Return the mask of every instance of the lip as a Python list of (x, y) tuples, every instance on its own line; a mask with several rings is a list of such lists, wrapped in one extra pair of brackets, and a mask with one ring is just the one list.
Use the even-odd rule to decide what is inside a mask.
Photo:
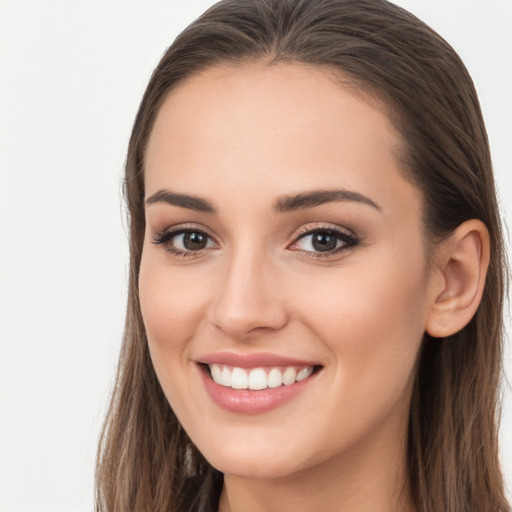
[(233, 352), (218, 352), (205, 355), (197, 359), (197, 363), (208, 364), (220, 364), (249, 369), (249, 368), (287, 366), (321, 366), (317, 361), (309, 361), (296, 359), (271, 353), (238, 354)]
[(242, 414), (258, 414), (275, 409), (289, 402), (309, 388), (314, 382), (320, 372), (316, 371), (311, 376), (304, 380), (290, 385), (285, 385), (275, 388), (267, 388), (263, 390), (237, 390), (217, 384), (211, 377), (205, 365), (212, 364), (221, 364), (243, 368), (295, 366), (312, 366), (317, 367), (322, 366), (314, 363), (281, 356), (269, 353), (246, 354), (242, 355), (229, 352), (220, 352), (206, 355), (197, 360), (197, 366), (201, 379), (208, 394), (214, 403), (220, 407), (230, 412)]

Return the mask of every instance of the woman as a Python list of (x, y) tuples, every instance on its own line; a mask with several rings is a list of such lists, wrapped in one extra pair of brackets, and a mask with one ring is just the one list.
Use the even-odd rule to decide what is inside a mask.
[(383, 0), (227, 0), (214, 6), (182, 33), (164, 55), (148, 85), (134, 125), (127, 158), (125, 189), (130, 218), (131, 270), (126, 330), (117, 379), (99, 451), (97, 509), (104, 511), (188, 510), (463, 511), (508, 511), (497, 454), (497, 402), (501, 363), (504, 263), (501, 232), (486, 133), (473, 85), (460, 59), (443, 39), (407, 12)]

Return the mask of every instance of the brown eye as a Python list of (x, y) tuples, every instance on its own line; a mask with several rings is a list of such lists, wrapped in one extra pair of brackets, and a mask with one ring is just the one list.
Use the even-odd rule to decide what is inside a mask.
[(187, 250), (193, 251), (200, 250), (206, 248), (208, 241), (208, 237), (205, 233), (197, 232), (190, 231), (182, 234), (183, 239), (182, 241), (183, 247)]
[(314, 229), (303, 234), (289, 247), (293, 250), (298, 250), (309, 253), (313, 255), (322, 253), (326, 255), (333, 254), (346, 249), (356, 246), (359, 241), (354, 235), (340, 230), (332, 229)]
[(317, 251), (321, 252), (333, 250), (337, 248), (338, 240), (337, 236), (327, 233), (314, 233), (312, 236), (311, 244), (313, 248)]
[(169, 231), (156, 234), (153, 240), (154, 244), (163, 246), (167, 251), (174, 254), (185, 255), (196, 252), (197, 253), (201, 251), (218, 247), (216, 243), (208, 234), (200, 230), (194, 229), (180, 229), (175, 231)]

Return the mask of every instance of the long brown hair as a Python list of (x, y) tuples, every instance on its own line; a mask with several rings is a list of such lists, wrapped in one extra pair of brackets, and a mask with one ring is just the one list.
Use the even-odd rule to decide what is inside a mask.
[(425, 233), (433, 245), (464, 221), (473, 218), (482, 220), (490, 231), (491, 257), (483, 299), (475, 316), (463, 330), (445, 339), (434, 339), (425, 334), (411, 405), (408, 438), (408, 471), (413, 498), (418, 512), (508, 511), (498, 459), (498, 414), (502, 351), (502, 316), (505, 282), (503, 242), (486, 131), (472, 79), (456, 53), (439, 35), (406, 11), (384, 0), (226, 0), (219, 2), (181, 33), (160, 61), (146, 89), (133, 128), (126, 161), (125, 192), (130, 228), (130, 265), (128, 305), (124, 338), (114, 390), (98, 449), (96, 510), (104, 512), (215, 511), (223, 477), (198, 452), (183, 430), (163, 394), (151, 363), (138, 298), (138, 278), (145, 224), (143, 175), (145, 150), (157, 112), (167, 95), (181, 82), (209, 66), (230, 62), (303, 63), (336, 72), (349, 80), (351, 88), (379, 100), (404, 140), (400, 156), (406, 177), (423, 191), (425, 201), (424, 218)]

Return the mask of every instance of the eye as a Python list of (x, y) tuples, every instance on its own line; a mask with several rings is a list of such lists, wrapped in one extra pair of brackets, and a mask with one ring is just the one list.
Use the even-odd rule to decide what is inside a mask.
[(190, 253), (198, 252), (207, 249), (217, 247), (216, 243), (208, 234), (201, 230), (197, 229), (189, 229), (179, 228), (181, 229), (171, 230), (161, 233), (157, 233), (152, 240), (154, 244), (164, 246), (167, 251), (176, 254), (186, 256), (190, 255)]
[(310, 253), (322, 253), (322, 255), (330, 255), (355, 246), (358, 244), (358, 239), (352, 234), (338, 229), (330, 228), (317, 228), (306, 232), (300, 235), (296, 240), (289, 248)]

